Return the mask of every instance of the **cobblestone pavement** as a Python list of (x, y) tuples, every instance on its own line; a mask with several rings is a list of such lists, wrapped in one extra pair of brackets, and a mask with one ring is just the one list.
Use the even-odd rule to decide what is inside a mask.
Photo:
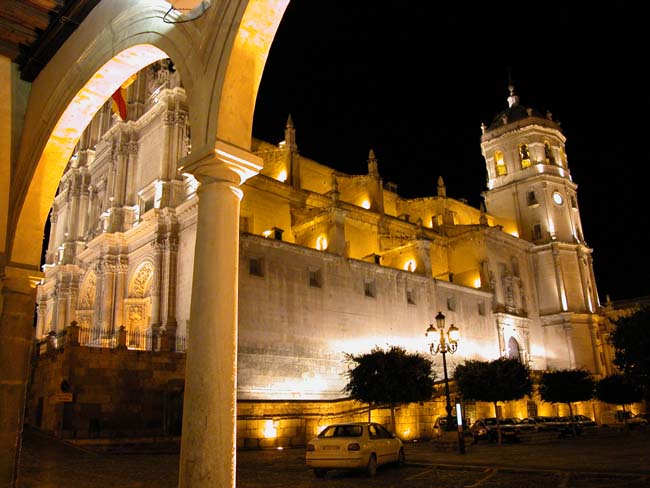
[[(331, 470), (325, 479), (316, 479), (304, 462), (304, 450), (300, 448), (277, 450), (246, 450), (238, 452), (237, 469), (237, 488), (244, 488), (371, 487), (378, 488), (430, 488), (436, 486), (473, 488), (524, 487), (612, 488), (617, 487), (637, 488), (650, 487), (650, 432), (631, 432), (599, 431), (573, 439), (555, 439), (551, 442), (531, 442), (499, 446), (492, 444), (467, 445), (466, 454), (461, 454), (455, 450), (443, 450), (431, 442), (409, 443), (405, 445), (407, 464), (403, 469), (391, 466), (380, 467), (376, 477), (370, 480), (362, 473)], [(26, 428), (24, 439), (18, 488), (133, 488), (140, 487), (177, 488), (179, 454), (100, 454), (76, 448)]]

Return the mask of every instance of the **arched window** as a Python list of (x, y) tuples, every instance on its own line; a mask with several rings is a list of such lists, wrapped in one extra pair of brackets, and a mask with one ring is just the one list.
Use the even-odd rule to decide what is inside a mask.
[(547, 140), (544, 143), (544, 147), (546, 163), (547, 164), (555, 165), (556, 164), (550, 144)]
[(527, 144), (520, 144), (519, 147), (519, 154), (521, 167), (522, 169), (530, 167), (531, 165), (529, 149)]
[(495, 163), (497, 176), (502, 176), (507, 174), (507, 171), (505, 163), (504, 158), (503, 152), (499, 151), (494, 152), (494, 157)]
[(521, 353), (519, 345), (517, 341), (514, 337), (510, 337), (508, 341), (507, 352), (507, 357), (510, 359), (514, 359), (521, 360)]

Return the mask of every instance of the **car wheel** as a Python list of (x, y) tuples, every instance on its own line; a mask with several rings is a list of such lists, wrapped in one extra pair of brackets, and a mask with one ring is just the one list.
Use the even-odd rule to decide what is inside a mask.
[(327, 470), (325, 469), (320, 468), (316, 468), (315, 470), (314, 468), (314, 473), (317, 478), (324, 478), (326, 474)]
[(366, 470), (369, 477), (373, 477), (376, 475), (377, 469), (377, 461), (375, 453), (371, 454), (368, 462)]
[(400, 448), (400, 450), (398, 454), (397, 462), (397, 466), (400, 467), (404, 466), (405, 464), (405, 454), (403, 448)]

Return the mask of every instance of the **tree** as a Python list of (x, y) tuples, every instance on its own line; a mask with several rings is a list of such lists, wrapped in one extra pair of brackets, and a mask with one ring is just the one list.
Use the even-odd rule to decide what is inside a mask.
[(624, 413), (623, 415), (625, 428), (628, 429), (625, 405), (638, 402), (643, 398), (643, 392), (642, 388), (634, 383), (627, 377), (621, 374), (613, 374), (602, 379), (596, 383), (595, 392), (596, 398), (606, 403), (611, 404), (621, 405)]
[(434, 391), (434, 382), (435, 376), (432, 370), (432, 361), (419, 353), (409, 353), (400, 346), (391, 346), (387, 351), (377, 347), (373, 348), (370, 353), (356, 355), (345, 353), (345, 357), (348, 364), (346, 375), (349, 381), (343, 390), (352, 398), (369, 404), (369, 416), (371, 408), (384, 404), (388, 404), (391, 411), (391, 423), (395, 432), (395, 419), (394, 408), (401, 404), (430, 400)]
[(650, 306), (645, 306), (632, 315), (620, 318), (615, 321), (615, 328), (610, 338), (615, 350), (614, 362), (621, 372), (631, 380), (642, 387), (645, 398), (650, 400), (650, 354), (647, 353), (650, 349)]
[(541, 375), (539, 387), (539, 394), (543, 401), (554, 403), (565, 403), (569, 406), (570, 422), (573, 435), (577, 435), (577, 431), (573, 416), (572, 407), (571, 403), (590, 400), (594, 394), (595, 383), (591, 375), (588, 371), (581, 369), (562, 369), (564, 370), (547, 371)]
[(493, 403), (497, 420), (497, 426), (498, 444), (501, 445), (502, 440), (499, 411), (496, 404), (500, 401), (506, 402), (520, 399), (532, 393), (532, 383), (530, 369), (517, 359), (505, 357), (490, 361), (467, 360), (462, 364), (458, 365), (454, 373), (454, 377), (463, 398)]

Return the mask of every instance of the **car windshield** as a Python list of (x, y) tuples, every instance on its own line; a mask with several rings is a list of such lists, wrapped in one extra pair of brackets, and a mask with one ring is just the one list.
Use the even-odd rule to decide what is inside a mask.
[(362, 434), (362, 430), (363, 430), (361, 425), (333, 425), (325, 428), (318, 436), (320, 438), (347, 437), (360, 437)]

